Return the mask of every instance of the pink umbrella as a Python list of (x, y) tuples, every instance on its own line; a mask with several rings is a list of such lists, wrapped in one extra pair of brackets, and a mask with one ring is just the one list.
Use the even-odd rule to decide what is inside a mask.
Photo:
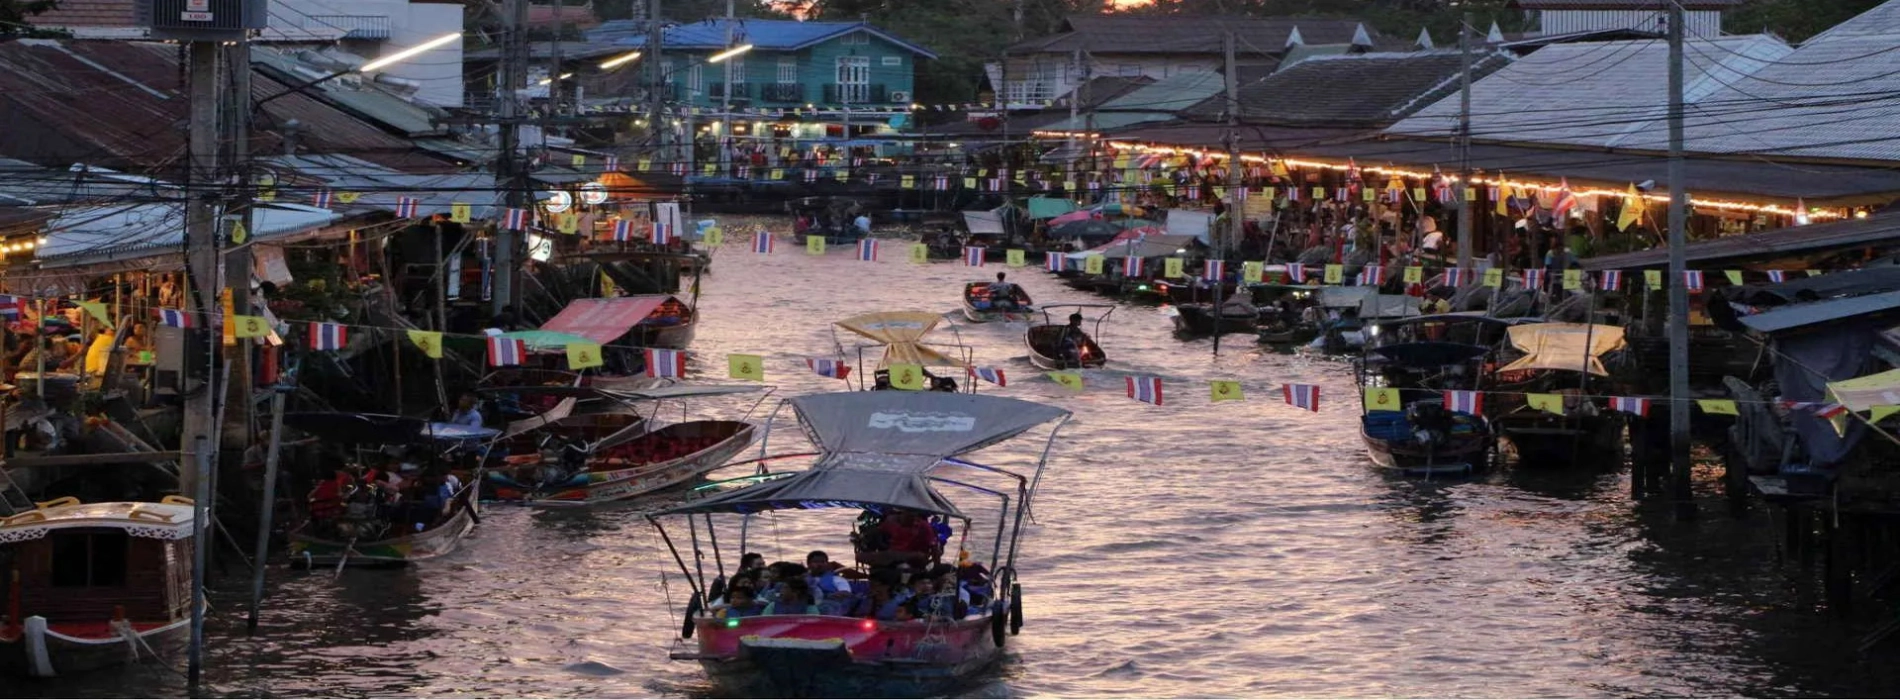
[(1048, 225), (1052, 227), (1071, 222), (1088, 220), (1096, 217), (1095, 213), (1085, 210), (1077, 210), (1052, 218)]

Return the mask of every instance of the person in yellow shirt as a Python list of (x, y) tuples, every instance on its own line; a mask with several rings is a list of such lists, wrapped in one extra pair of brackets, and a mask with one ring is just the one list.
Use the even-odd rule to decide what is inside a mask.
[(88, 375), (95, 378), (101, 377), (105, 373), (116, 338), (112, 330), (101, 326), (85, 352), (84, 372)]

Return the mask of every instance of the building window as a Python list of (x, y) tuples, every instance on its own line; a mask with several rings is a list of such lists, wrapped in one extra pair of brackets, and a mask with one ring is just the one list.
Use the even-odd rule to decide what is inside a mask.
[(53, 536), (52, 585), (56, 587), (120, 587), (126, 584), (129, 536), (122, 533), (104, 534), (63, 534)]
[(670, 83), (674, 81), (676, 75), (675, 71), (676, 65), (674, 60), (670, 59), (665, 59), (661, 65), (661, 83)]
[(849, 45), (868, 45), (870, 42), (870, 34), (861, 31), (850, 34), (843, 37), (841, 43)]
[(734, 84), (742, 84), (746, 82), (745, 71), (746, 66), (744, 57), (735, 57), (728, 59), (730, 66), (730, 82)]
[(868, 57), (856, 56), (848, 56), (836, 58), (836, 81), (838, 85), (838, 97), (842, 103), (859, 103), (869, 101), (870, 61)]
[(686, 88), (689, 98), (694, 97), (699, 97), (702, 93), (703, 85), (702, 81), (703, 77), (702, 64), (694, 63), (690, 67), (687, 73), (687, 83)]
[(897, 56), (886, 56), (882, 58), (881, 63), (884, 66), (902, 66), (902, 58)]
[(798, 82), (798, 66), (797, 59), (793, 57), (783, 57), (778, 60), (777, 67), (777, 82), (783, 84), (792, 84)]

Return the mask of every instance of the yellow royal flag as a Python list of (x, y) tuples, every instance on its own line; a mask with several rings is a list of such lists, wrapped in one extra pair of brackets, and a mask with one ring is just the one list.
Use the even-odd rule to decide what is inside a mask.
[(1582, 279), (1583, 271), (1574, 269), (1567, 269), (1562, 271), (1562, 289), (1569, 291), (1582, 290)]
[(248, 239), (249, 234), (242, 220), (233, 220), (230, 227), (229, 236), (231, 244), (244, 244)]
[(1363, 202), (1374, 202), (1377, 198), (1377, 192), (1370, 188), (1363, 188), (1361, 191), (1361, 197)]
[(1328, 198), (1327, 195), (1327, 191), (1325, 187), (1316, 186), (1312, 188), (1312, 196), (1315, 201), (1322, 201)]
[(107, 307), (103, 302), (93, 301), (74, 301), (75, 305), (79, 306), (100, 323), (109, 327), (112, 326)]
[(847, 182), (849, 178), (849, 174), (847, 170), (839, 169), (834, 172), (834, 179), (839, 182)]
[(719, 246), (723, 245), (723, 237), (724, 233), (721, 227), (715, 226), (708, 229), (704, 235), (704, 242), (709, 246)]
[(450, 208), (450, 220), (457, 223), (468, 223), (472, 221), (472, 207), (469, 203), (453, 202)]
[(265, 318), (258, 316), (232, 315), (230, 325), (232, 334), (238, 338), (262, 338), (268, 336), (270, 332), (269, 325)]
[(742, 354), (733, 354), (728, 356), (729, 372), (730, 378), (758, 381), (764, 381), (763, 361), (761, 356)]
[(258, 192), (257, 199), (260, 201), (271, 202), (276, 200), (276, 191), (273, 189), (263, 189)]
[(974, 177), (965, 177), (963, 180), (963, 187), (966, 189), (977, 189), (978, 185), (977, 186), (978, 179)]
[(1496, 288), (1501, 288), (1503, 283), (1503, 269), (1499, 267), (1492, 267), (1483, 271), (1483, 276), (1482, 281), (1485, 286)]
[(571, 160), (572, 167), (579, 168), (585, 166), (586, 162), (586, 158), (584, 154), (577, 153), (572, 155)]
[(928, 263), (929, 249), (928, 244), (918, 243), (910, 245), (909, 256), (910, 261), (914, 263)]
[(1477, 198), (1477, 192), (1476, 188), (1468, 187), (1464, 189), (1464, 197), (1462, 201), (1471, 202), (1475, 202)]
[(808, 235), (806, 238), (806, 253), (813, 255), (823, 255), (826, 251), (826, 240), (824, 236), (820, 235)]
[(1244, 399), (1241, 383), (1237, 381), (1221, 380), (1210, 381), (1210, 400), (1215, 402), (1226, 401), (1236, 401)]
[(592, 343), (572, 343), (566, 346), (566, 351), (569, 369), (576, 370), (603, 366), (602, 349), (600, 345)]
[(1509, 203), (1509, 199), (1504, 188), (1498, 188), (1498, 196), (1494, 204), (1494, 211), (1499, 216), (1510, 216)]
[(1633, 183), (1631, 183), (1624, 198), (1616, 224), (1619, 230), (1626, 230), (1641, 220), (1645, 207), (1643, 199)]
[(1564, 397), (1559, 394), (1542, 394), (1534, 393), (1525, 395), (1527, 406), (1533, 409), (1556, 415), (1565, 415)]
[(1397, 412), (1403, 410), (1398, 389), (1373, 387), (1365, 389), (1364, 396), (1365, 411), (1369, 413), (1374, 412)]
[(442, 332), (418, 330), (407, 330), (407, 338), (428, 357), (439, 360), (443, 355), (442, 340), (443, 336)]
[(1289, 175), (1289, 170), (1283, 161), (1272, 161), (1270, 164), (1270, 171), (1272, 175), (1279, 177), (1285, 177)]
[(1644, 275), (1645, 285), (1652, 290), (1662, 289), (1662, 272), (1659, 270), (1645, 270)]
[(1185, 276), (1185, 261), (1183, 258), (1171, 257), (1164, 259), (1164, 277), (1171, 279), (1181, 278)]
[(926, 383), (922, 366), (914, 364), (894, 363), (888, 367), (890, 384), (894, 388), (903, 390), (918, 391), (925, 389)]
[(579, 215), (568, 211), (568, 213), (556, 214), (556, 224), (557, 230), (561, 233), (571, 235), (577, 234), (579, 230)]
[(1100, 255), (1089, 255), (1084, 258), (1084, 272), (1087, 274), (1098, 275), (1103, 274), (1104, 264), (1104, 257)]
[(784, 179), (784, 171), (780, 168), (775, 168), (770, 171), (769, 179), (776, 180), (780, 180)]
[(637, 162), (637, 171), (650, 171), (651, 159), (642, 159)]
[(1732, 400), (1720, 399), (1701, 399), (1696, 401), (1703, 412), (1713, 415), (1739, 416), (1737, 404)]
[(1385, 190), (1392, 193), (1396, 196), (1398, 194), (1403, 193), (1406, 188), (1404, 183), (1400, 178), (1394, 177), (1389, 179), (1385, 186)]
[(1742, 271), (1738, 270), (1725, 270), (1724, 275), (1732, 285), (1739, 286), (1743, 284), (1743, 278)]
[(1423, 275), (1423, 266), (1406, 266), (1402, 272), (1402, 282), (1406, 284), (1417, 284), (1422, 283)]
[(235, 319), (237, 318), (235, 310), (232, 290), (227, 287), (218, 292), (223, 317), (226, 321), (222, 324), (221, 335), (221, 341), (223, 345), (234, 346), (237, 340)]
[(604, 298), (609, 298), (617, 296), (616, 286), (612, 279), (602, 270), (600, 278), (600, 296)]
[(1063, 387), (1071, 391), (1078, 392), (1083, 391), (1084, 387), (1084, 381), (1082, 375), (1077, 372), (1051, 372), (1047, 375), (1053, 380)]
[(1006, 252), (1006, 265), (1010, 267), (1024, 267), (1026, 264), (1026, 251), (1019, 249), (1008, 249)]
[(904, 189), (915, 189), (916, 185), (915, 176), (911, 175), (901, 175), (900, 186)]
[(712, 176), (716, 174), (717, 170), (717, 164), (713, 163), (706, 163), (702, 169), (703, 174), (707, 176)]
[(1323, 270), (1323, 281), (1327, 284), (1341, 284), (1343, 281), (1343, 264), (1326, 264)]
[(341, 191), (336, 194), (336, 199), (343, 204), (353, 204), (360, 199), (360, 193), (351, 191)]
[(1874, 405), (1870, 407), (1868, 421), (1870, 423), (1878, 423), (1882, 420), (1890, 416), (1900, 413), (1900, 406), (1892, 405)]
[(1242, 278), (1244, 283), (1251, 284), (1258, 284), (1263, 282), (1265, 261), (1248, 261), (1242, 263)]
[(1412, 189), (1412, 194), (1411, 198), (1416, 202), (1425, 202), (1427, 198), (1426, 188), (1422, 187), (1417, 187)]

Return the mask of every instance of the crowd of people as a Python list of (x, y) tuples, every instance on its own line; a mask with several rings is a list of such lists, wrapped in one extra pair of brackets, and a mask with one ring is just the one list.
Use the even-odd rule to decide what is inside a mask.
[(832, 561), (826, 551), (810, 551), (803, 564), (782, 561), (767, 565), (762, 554), (748, 553), (741, 558), (739, 570), (727, 581), (707, 610), (716, 620), (768, 615), (825, 615), (888, 621), (957, 621), (981, 610), (991, 597), (989, 573), (982, 565), (964, 561), (954, 564), (941, 561), (948, 528), (915, 512), (895, 511), (883, 517), (868, 513), (854, 537), (857, 567)]
[(356, 465), (334, 471), (332, 478), (318, 482), (308, 496), (307, 502), (311, 525), (318, 536), (345, 539), (375, 540), (425, 530), (452, 514), (456, 497), (463, 487), (461, 479), (450, 470), (424, 470), (422, 466), (407, 460), (399, 453), (388, 454), (388, 463), (383, 469)]

